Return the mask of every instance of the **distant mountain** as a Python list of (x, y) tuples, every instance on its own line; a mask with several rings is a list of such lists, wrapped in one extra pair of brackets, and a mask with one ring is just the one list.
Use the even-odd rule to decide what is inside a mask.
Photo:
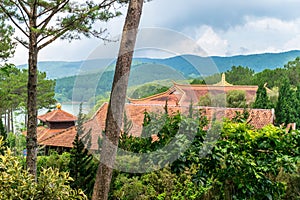
[[(293, 60), (300, 55), (300, 50), (295, 50), (293, 51), (278, 53), (269, 53), (246, 55), (242, 55), (226, 57), (215, 56), (209, 57), (203, 57), (192, 55), (183, 55), (162, 59), (140, 58), (135, 58), (133, 61), (133, 65), (137, 66), (143, 63), (155, 65), (163, 65), (179, 72), (186, 77), (191, 77), (200, 75), (209, 75), (218, 72), (223, 72), (229, 70), (233, 66), (246, 66), (252, 69), (256, 72), (259, 72), (265, 69), (281, 68), (289, 61)], [(113, 59), (100, 59), (96, 60), (92, 60), (73, 62), (54, 61), (40, 62), (38, 64), (39, 71), (46, 71), (48, 78), (59, 78), (81, 74), (92, 73), (107, 70), (107, 65), (109, 71), (113, 69), (115, 62)], [(22, 65), (18, 68), (26, 68), (28, 65)]]
[(146, 62), (155, 64), (161, 64), (169, 66), (181, 72), (186, 76), (189, 76), (201, 72), (202, 75), (209, 75), (216, 72), (224, 72), (231, 69), (232, 66), (239, 66), (239, 65), (250, 68), (257, 72), (263, 71), (265, 69), (269, 69), (282, 68), (289, 61), (293, 60), (300, 55), (300, 51), (298, 50), (293, 51), (278, 53), (269, 53), (246, 55), (242, 55), (226, 57), (215, 56), (209, 57), (203, 57), (192, 55), (183, 55), (165, 59), (154, 59), (142, 58), (136, 59), (142, 62)]
[[(77, 61), (76, 62), (56, 61), (44, 61), (38, 62), (38, 67), (39, 71), (47, 72), (46, 73), (48, 78), (54, 79), (72, 76), (79, 74), (94, 73), (92, 72), (97, 71), (100, 69), (104, 69), (105, 66), (108, 66), (112, 64), (110, 59), (100, 59), (98, 60)], [(21, 69), (27, 68), (27, 64), (16, 66)]]

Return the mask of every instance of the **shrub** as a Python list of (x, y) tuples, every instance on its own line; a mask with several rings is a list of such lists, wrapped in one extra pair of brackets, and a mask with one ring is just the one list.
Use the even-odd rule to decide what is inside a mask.
[[(48, 168), (41, 171), (37, 182), (35, 181), (33, 176), (29, 174), (27, 170), (24, 170), (18, 158), (12, 155), (11, 149), (4, 149), (4, 155), (0, 155), (0, 195), (1, 199), (30, 199), (35, 200), (39, 199), (47, 200), (45, 199), (58, 200), (83, 199), (87, 199), (84, 193), (80, 190), (74, 190), (68, 185), (72, 180), (67, 172), (61, 172), (57, 169)], [(0, 149), (3, 149), (3, 140), (0, 136)]]

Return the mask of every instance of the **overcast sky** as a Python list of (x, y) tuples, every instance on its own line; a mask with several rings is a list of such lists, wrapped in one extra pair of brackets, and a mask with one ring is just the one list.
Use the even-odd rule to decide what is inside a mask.
[[(300, 49), (300, 14), (299, 10), (300, 0), (253, 0), (249, 1), (235, 0), (185, 0), (154, 0), (144, 4), (144, 8), (140, 28), (149, 28), (166, 29), (177, 34), (182, 34), (193, 41), (206, 52), (206, 55), (214, 55), (225, 56), (241, 54), (249, 54), (265, 52), (281, 52), (296, 49)], [(95, 50), (102, 42), (95, 39), (85, 39), (78, 41), (69, 42), (59, 40), (42, 50), (39, 56), (40, 61), (50, 60), (73, 61), (88, 59)], [(112, 37), (120, 34), (124, 21), (124, 16), (110, 21), (104, 25), (108, 30)], [(11, 61), (18, 65), (27, 62), (27, 51), (19, 45), (15, 56)], [(150, 57), (163, 57), (156, 52)], [(160, 43), (160, 37), (150, 38)], [(145, 54), (139, 56), (147, 56), (146, 52)], [(192, 53), (194, 52), (188, 51), (186, 53)], [(173, 43), (180, 42), (175, 40)]]

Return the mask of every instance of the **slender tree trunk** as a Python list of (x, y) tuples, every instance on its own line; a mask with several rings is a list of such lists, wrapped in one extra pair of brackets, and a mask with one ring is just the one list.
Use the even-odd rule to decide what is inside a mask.
[(28, 115), (26, 111), (25, 113), (24, 122), (24, 126), (27, 127), (28, 121)]
[[(36, 33), (31, 28), (30, 33), (29, 40), (29, 56), (28, 63), (29, 67), (28, 74), (28, 83), (27, 87), (28, 91), (27, 108), (28, 113), (27, 132), (26, 142), (27, 154), (26, 160), (27, 168), (29, 169), (29, 173), (33, 175), (36, 179), (36, 175), (37, 149), (37, 95), (37, 61), (38, 53), (37, 40)], [(36, 12), (33, 9), (31, 18), (29, 21), (31, 27), (36, 28), (36, 17), (34, 16)]]
[(118, 145), (120, 132), (122, 123), (125, 103), (126, 94), (131, 63), (139, 24), (144, 0), (131, 0), (129, 5), (125, 22), (123, 29), (122, 38), (120, 46), (112, 88), (106, 121), (105, 138), (104, 136), (100, 157), (100, 163), (97, 171), (92, 200), (107, 200), (111, 181), (114, 163)]
[(10, 125), (11, 119), (10, 114), (10, 110), (7, 110), (7, 133), (11, 132), (11, 123)]
[(7, 125), (7, 112), (5, 109), (4, 114), (4, 125), (6, 132), (8, 132)]
[(11, 121), (11, 132), (14, 133), (14, 121), (13, 114), (13, 110), (11, 107), (10, 111)]

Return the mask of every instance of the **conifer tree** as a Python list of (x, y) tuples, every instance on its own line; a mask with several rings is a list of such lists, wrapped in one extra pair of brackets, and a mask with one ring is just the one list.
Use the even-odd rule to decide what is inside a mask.
[(296, 100), (295, 105), (296, 121), (295, 121), (298, 126), (300, 126), (300, 84), (298, 84), (297, 87), (297, 89), (295, 93), (295, 102)]
[(80, 109), (78, 118), (77, 127), (77, 133), (75, 137), (71, 151), (69, 167), (70, 171), (70, 175), (74, 180), (75, 181), (71, 183), (71, 187), (74, 189), (82, 189), (88, 197), (91, 197), (96, 173), (97, 165), (94, 161), (92, 156), (85, 147), (81, 137), (86, 136), (88, 137), (90, 131), (86, 133), (83, 127), (83, 123), (84, 119), (82, 112), (82, 105), (80, 105)]
[(292, 123), (296, 121), (296, 117), (295, 100), (295, 92), (291, 89), (290, 84), (290, 83), (286, 78), (283, 82), (282, 86), (280, 87), (279, 92), (278, 100), (275, 111), (276, 119), (276, 123), (278, 124), (282, 124), (287, 125), (288, 123)]
[(11, 26), (4, 23), (4, 19), (6, 19), (2, 16), (0, 16), (0, 60), (3, 61), (3, 60), (5, 61), (13, 55), (15, 49), (16, 43), (12, 41), (12, 37), (10, 36), (14, 33), (14, 29)]
[(267, 94), (266, 88), (261, 83), (261, 86), (260, 84), (256, 93), (256, 97), (255, 101), (253, 105), (253, 108), (270, 109), (272, 106), (272, 104)]

